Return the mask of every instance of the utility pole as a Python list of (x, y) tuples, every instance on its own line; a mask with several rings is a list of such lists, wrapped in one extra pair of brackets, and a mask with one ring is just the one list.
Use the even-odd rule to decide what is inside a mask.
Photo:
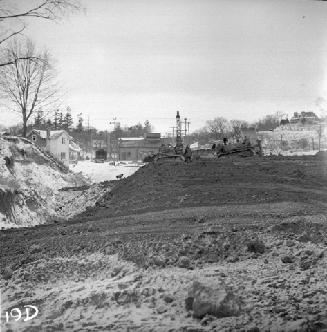
[(172, 136), (174, 139), (175, 135), (175, 127), (174, 126), (169, 128), (173, 129), (172, 130)]
[(183, 152), (183, 148), (182, 133), (180, 117), (179, 111), (177, 111), (176, 118), (176, 147), (175, 149), (177, 154), (182, 154)]
[[(109, 125), (113, 124), (114, 125), (114, 129), (115, 129), (115, 125), (117, 121), (116, 120), (116, 116), (115, 118), (114, 116), (113, 121), (109, 122)], [(115, 150), (117, 149), (113, 149), (113, 153), (114, 157), (113, 158), (114, 160), (113, 160), (115, 164), (115, 156), (116, 151)], [(111, 145), (111, 138), (110, 140), (111, 136), (110, 131), (109, 132), (109, 142)], [(110, 158), (112, 153), (111, 146), (110, 144), (110, 146)]]
[(174, 144), (175, 131), (175, 127), (174, 126), (169, 128), (173, 129), (172, 130), (172, 140), (171, 141), (173, 146)]
[(322, 130), (322, 126), (320, 122), (319, 126), (318, 139), (318, 149), (320, 152), (321, 148), (321, 140)]
[(90, 119), (88, 114), (88, 130), (90, 137), (90, 146), (91, 158), (91, 162), (93, 158), (93, 150), (92, 135), (92, 130), (90, 128)]
[(106, 129), (105, 133), (106, 141), (105, 139), (106, 145), (106, 153), (107, 151), (106, 157), (106, 161), (108, 157), (108, 132)]
[(92, 130), (90, 127), (90, 134), (91, 148), (91, 162), (93, 158), (93, 141), (92, 134)]
[(188, 138), (188, 144), (190, 144), (190, 132), (189, 131), (190, 121), (188, 121), (187, 124), (188, 128), (187, 126)]
[(187, 132), (187, 118), (184, 118), (184, 126), (185, 136), (184, 134), (186, 140)]

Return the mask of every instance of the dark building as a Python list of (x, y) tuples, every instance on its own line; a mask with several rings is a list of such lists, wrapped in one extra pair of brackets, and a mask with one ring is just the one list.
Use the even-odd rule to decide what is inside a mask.
[(160, 133), (148, 133), (143, 137), (139, 137), (131, 138), (133, 137), (121, 138), (119, 140), (119, 160), (134, 161), (142, 160), (148, 155), (158, 153), (159, 148), (161, 145), (161, 137)]

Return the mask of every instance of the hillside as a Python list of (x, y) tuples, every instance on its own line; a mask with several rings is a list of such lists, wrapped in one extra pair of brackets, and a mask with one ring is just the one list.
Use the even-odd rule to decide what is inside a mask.
[(30, 226), (44, 223), (56, 217), (56, 212), (59, 190), (65, 187), (80, 186), (88, 184), (87, 180), (83, 176), (69, 172), (67, 168), (52, 157), (38, 149), (26, 139), (15, 137), (2, 137), (0, 143), (0, 227), (13, 227)]

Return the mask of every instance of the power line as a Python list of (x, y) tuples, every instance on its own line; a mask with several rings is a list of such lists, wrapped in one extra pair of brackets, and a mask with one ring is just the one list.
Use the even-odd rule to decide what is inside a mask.
[[(175, 121), (175, 117), (149, 117), (143, 116), (142, 118), (149, 120), (153, 119), (154, 120), (170, 120)], [(95, 120), (107, 120), (111, 117), (93, 117), (92, 115), (92, 119)], [(131, 120), (131, 117), (119, 117), (119, 119), (126, 119)], [(192, 117), (193, 120), (199, 120), (203, 121), (203, 118), (196, 118)]]

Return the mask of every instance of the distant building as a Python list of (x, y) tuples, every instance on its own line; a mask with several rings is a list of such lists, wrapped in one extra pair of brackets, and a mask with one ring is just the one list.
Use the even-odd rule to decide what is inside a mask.
[(119, 158), (120, 160), (133, 161), (137, 161), (141, 159), (140, 154), (139, 156), (140, 149), (142, 149), (144, 141), (144, 137), (130, 137), (126, 138), (120, 138), (118, 142)]
[(69, 146), (69, 162), (72, 163), (76, 163), (81, 157), (81, 151), (82, 151), (79, 145), (73, 141), (71, 140), (70, 139)]
[(70, 149), (69, 145), (71, 138), (68, 133), (64, 130), (49, 131), (41, 130), (32, 130), (27, 136), (34, 144), (40, 148), (49, 152), (59, 160), (67, 166), (69, 165)]
[(47, 143), (47, 132), (42, 130), (32, 130), (32, 132), (31, 133), (27, 135), (27, 138), (31, 140), (35, 145), (41, 148), (46, 149)]
[(302, 111), (301, 113), (297, 112), (294, 112), (294, 114), (290, 121), (291, 124), (304, 124), (302, 125), (309, 124), (315, 124), (319, 122), (319, 118), (318, 117), (315, 113), (310, 111), (308, 112)]
[(161, 139), (161, 133), (148, 133), (143, 137), (134, 137), (120, 138), (118, 143), (119, 155), (119, 160), (134, 161), (143, 160), (147, 155), (152, 154), (158, 153), (160, 145), (162, 144)]
[(65, 130), (60, 130), (56, 131), (50, 131), (50, 136), (48, 140), (47, 141), (47, 150), (58, 159), (68, 166), (69, 164), (69, 142), (71, 138)]

